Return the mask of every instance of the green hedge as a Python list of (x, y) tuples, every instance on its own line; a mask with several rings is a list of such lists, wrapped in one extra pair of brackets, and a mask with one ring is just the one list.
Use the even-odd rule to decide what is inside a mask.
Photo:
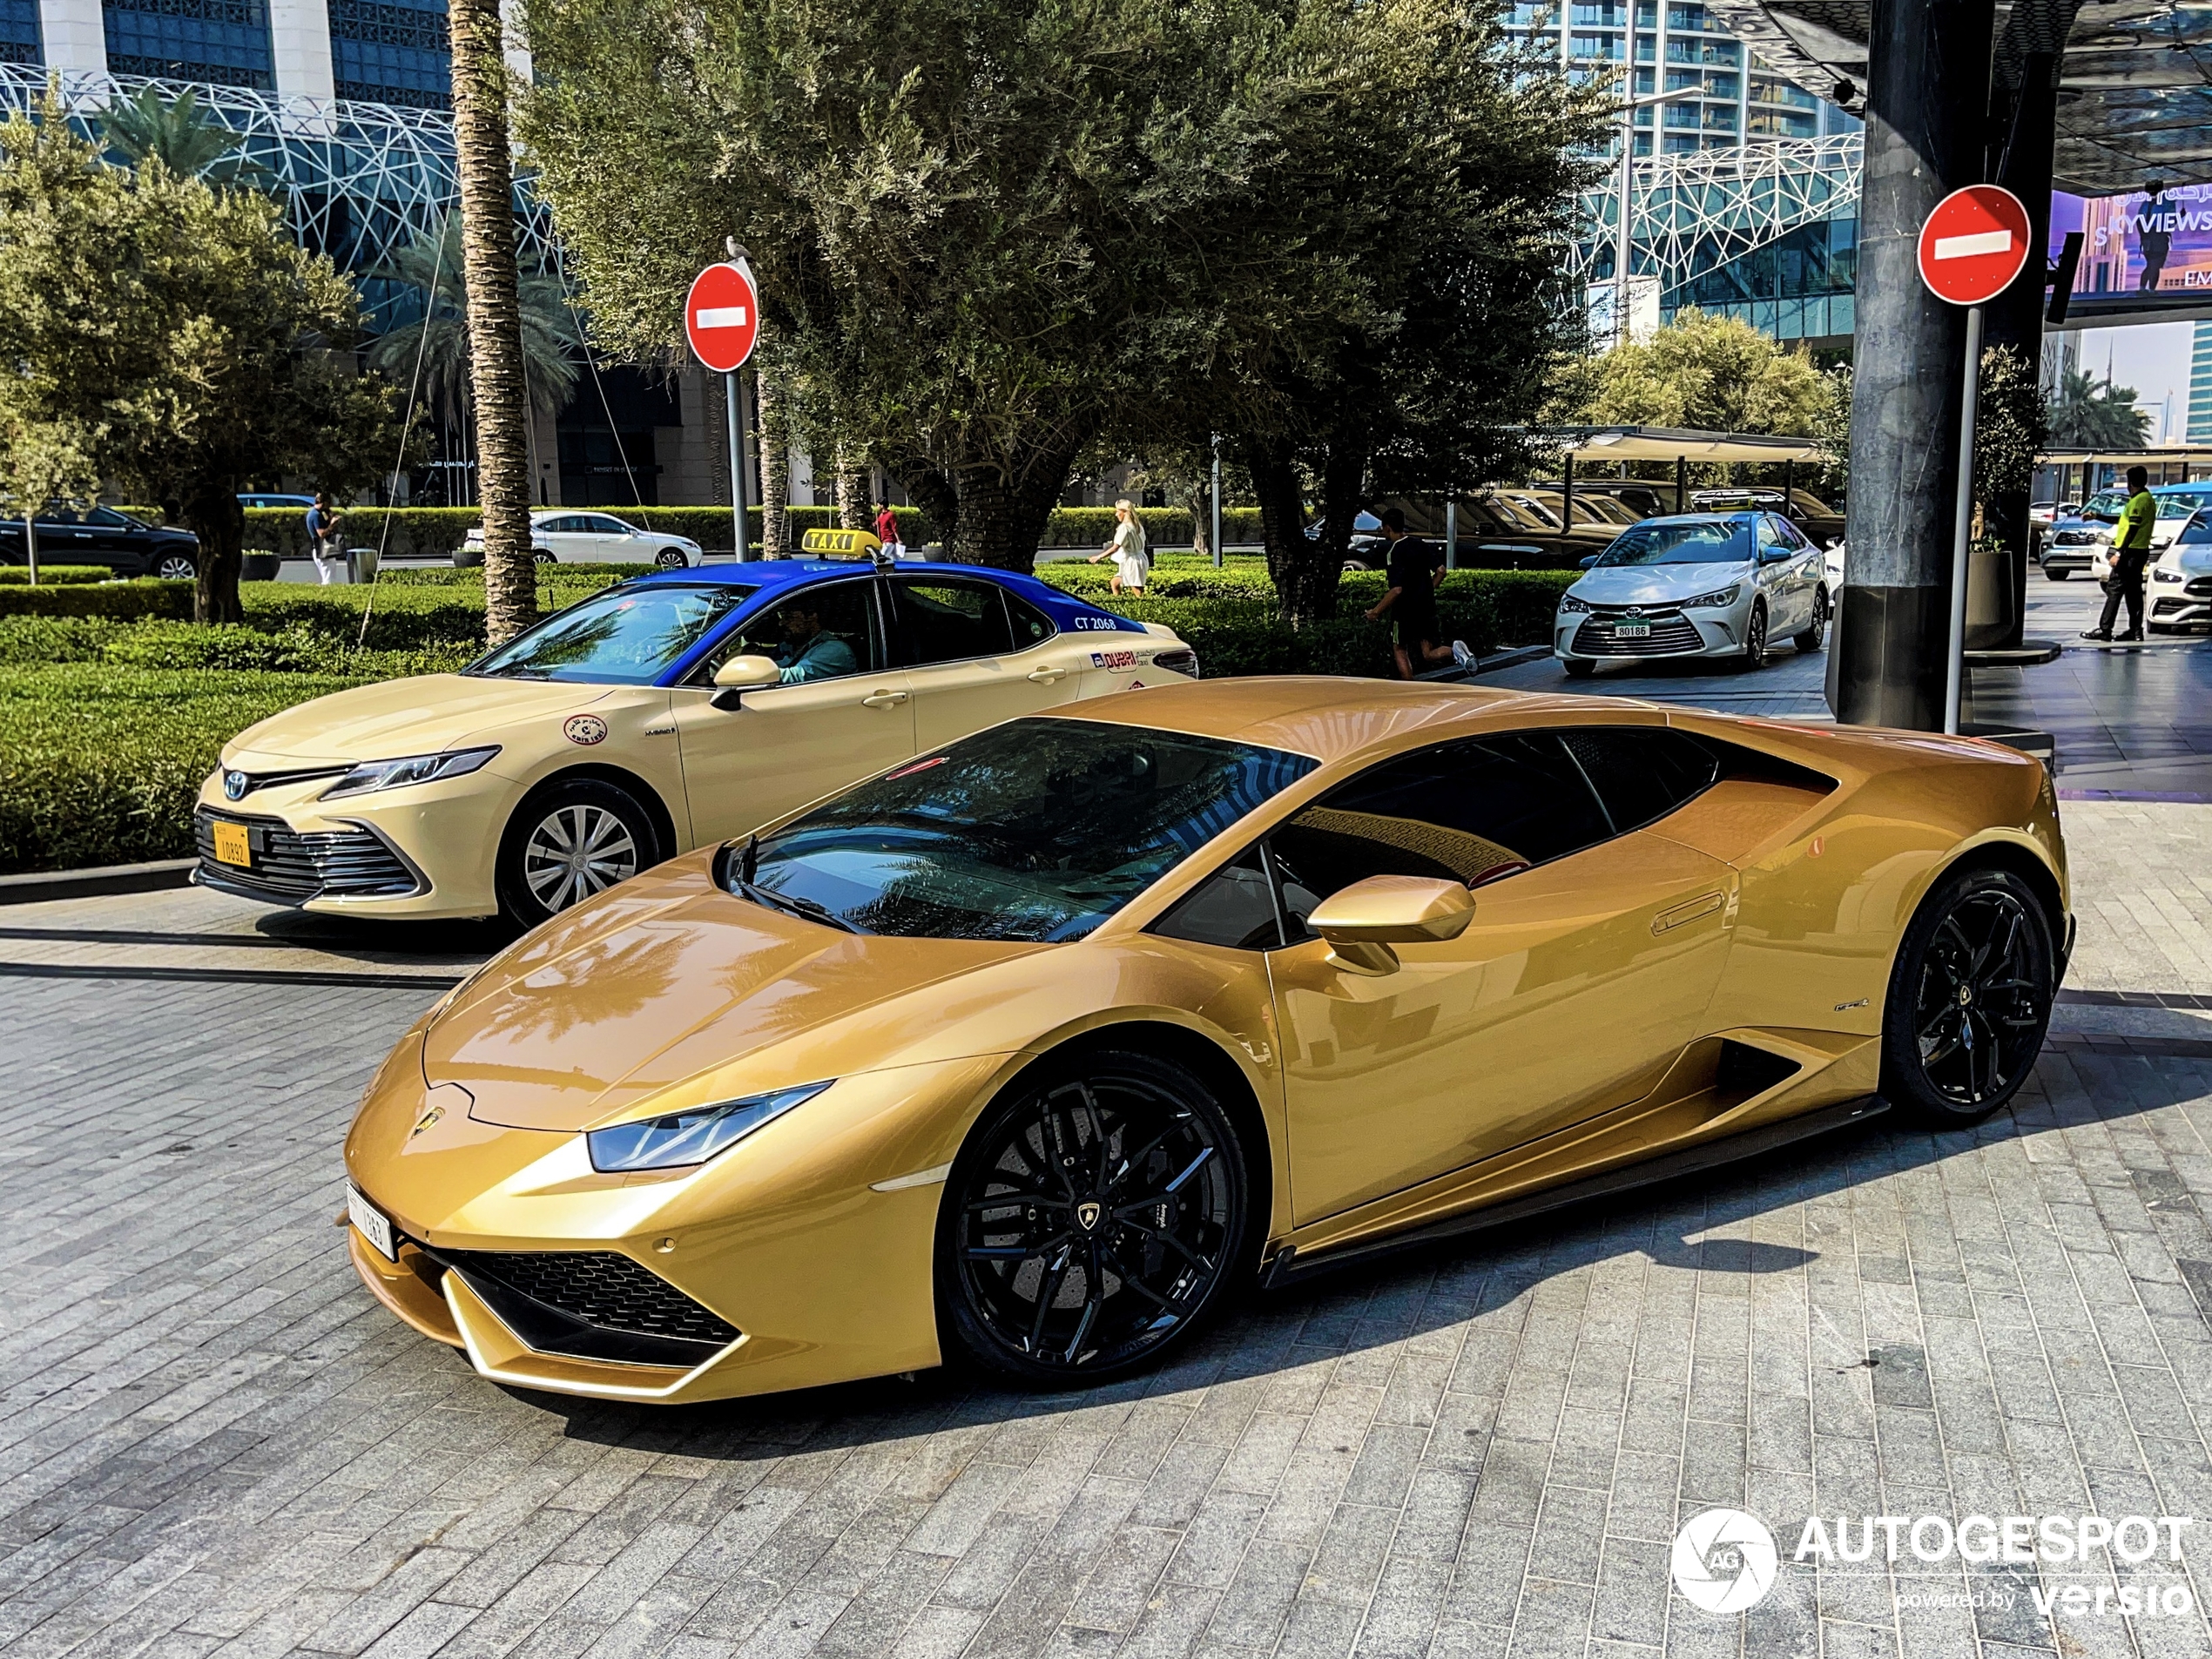
[[(149, 617), (188, 621), (193, 613), (194, 588), (192, 583), (145, 579), (74, 586), (0, 586), (0, 616), (98, 617), (126, 621)], [(250, 593), (266, 584), (254, 584), (245, 590)]]
[(359, 683), (357, 678), (296, 674), (154, 671), (83, 661), (32, 667), (0, 666), (0, 872), (73, 868), (190, 855), (192, 802), (225, 741), (242, 728), (296, 703)]
[[(114, 578), (116, 573), (112, 569), (103, 566), (91, 567), (48, 564), (42, 560), (38, 572), (38, 585), (81, 585), (105, 582)], [(27, 565), (0, 565), (0, 586), (30, 586), (30, 571)]]

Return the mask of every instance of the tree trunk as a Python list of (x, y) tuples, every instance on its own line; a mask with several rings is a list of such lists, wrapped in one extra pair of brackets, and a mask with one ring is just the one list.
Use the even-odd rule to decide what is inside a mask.
[(1009, 482), (1002, 469), (981, 465), (960, 475), (958, 520), (951, 549), (957, 562), (1033, 574), (1036, 553), (1051, 514), (1062, 492), (1079, 445), (1070, 443), (1061, 451), (1031, 450), (1022, 461), (1020, 482)]
[(755, 394), (760, 463), (763, 523), (763, 556), (767, 559), (789, 558), (795, 551), (788, 534), (790, 426), (781, 390), (765, 369), (755, 375)]
[(851, 529), (872, 530), (873, 516), (867, 468), (841, 440), (835, 451), (835, 485), (840, 527)]
[(202, 481), (191, 490), (182, 506), (183, 521), (199, 539), (199, 556), (193, 617), (199, 624), (241, 624), (243, 617), (239, 590), (244, 523), (243, 509), (228, 480)]
[(924, 516), (921, 541), (934, 541), (948, 550), (954, 547), (960, 515), (960, 499), (951, 479), (920, 458), (895, 462), (893, 469), (911, 501)]
[(1262, 539), (1283, 620), (1295, 629), (1333, 615), (1341, 568), (1341, 550), (1332, 554), (1325, 544), (1326, 526), (1320, 539), (1307, 539), (1294, 455), (1288, 443), (1254, 443), (1244, 446), (1246, 465), (1251, 475), (1260, 510)]
[(496, 645), (534, 622), (537, 610), (529, 517), (529, 419), (519, 314), (502, 24), (497, 0), (452, 0), (448, 11), (455, 132), (462, 223), (463, 258), (479, 497), (482, 516), (488, 641)]
[(1185, 504), (1192, 521), (1192, 543), (1194, 554), (1202, 556), (1211, 556), (1212, 550), (1210, 544), (1210, 489), (1207, 482), (1202, 479), (1191, 486), (1186, 496)]

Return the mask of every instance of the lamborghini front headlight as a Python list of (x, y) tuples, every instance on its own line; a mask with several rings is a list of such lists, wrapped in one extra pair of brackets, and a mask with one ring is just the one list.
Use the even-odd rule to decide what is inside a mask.
[(833, 1079), (702, 1106), (587, 1132), (585, 1138), (593, 1168), (602, 1173), (670, 1169), (705, 1163), (769, 1122), (826, 1090)]

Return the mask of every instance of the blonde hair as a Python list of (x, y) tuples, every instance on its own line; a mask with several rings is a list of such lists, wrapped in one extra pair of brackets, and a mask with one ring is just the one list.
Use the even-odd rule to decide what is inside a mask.
[(1114, 504), (1115, 509), (1118, 511), (1127, 510), (1134, 511), (1134, 503), (1128, 498), (1118, 498)]

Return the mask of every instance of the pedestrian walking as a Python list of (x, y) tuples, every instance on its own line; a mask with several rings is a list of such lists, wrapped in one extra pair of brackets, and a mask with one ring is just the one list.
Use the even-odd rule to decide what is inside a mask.
[(334, 569), (342, 566), (339, 532), (340, 517), (327, 493), (318, 492), (306, 516), (306, 528), (312, 556), (321, 585), (330, 585)]
[(875, 521), (875, 530), (879, 542), (894, 557), (903, 556), (906, 550), (901, 537), (896, 513), (887, 502), (880, 509)]
[(1116, 597), (1125, 590), (1139, 595), (1143, 594), (1150, 562), (1148, 537), (1130, 499), (1122, 497), (1114, 504), (1117, 523), (1109, 543), (1088, 562), (1096, 563), (1111, 556), (1116, 567), (1109, 583), (1109, 591)]
[(1403, 510), (1393, 506), (1379, 516), (1386, 543), (1386, 590), (1378, 604), (1366, 613), (1367, 621), (1388, 621), (1393, 625), (1393, 662), (1399, 678), (1410, 680), (1424, 671), (1448, 661), (1464, 668), (1473, 665), (1474, 654), (1462, 640), (1438, 643), (1441, 630), (1434, 593), (1446, 563), (1443, 550), (1406, 532)]
[(2106, 583), (2106, 597), (2099, 625), (2080, 634), (2084, 639), (2102, 642), (2114, 640), (2113, 628), (2124, 601), (2128, 612), (2129, 631), (2117, 637), (2123, 643), (2142, 640), (2146, 571), (2156, 510), (2156, 500), (2148, 493), (2147, 469), (2135, 465), (2125, 475), (2130, 495), (2114, 529), (2109, 576)]

